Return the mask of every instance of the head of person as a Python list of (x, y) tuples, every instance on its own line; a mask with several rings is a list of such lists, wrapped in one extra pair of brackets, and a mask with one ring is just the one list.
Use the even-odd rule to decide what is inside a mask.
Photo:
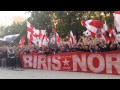
[(98, 51), (99, 49), (98, 45), (95, 45), (95, 51)]
[(116, 49), (116, 45), (115, 44), (111, 44), (110, 46), (110, 50), (115, 50)]
[(77, 46), (79, 47), (77, 48), (82, 49), (82, 46), (80, 45)]
[(90, 47), (93, 49), (96, 47), (93, 45)]
[(99, 46), (102, 47), (103, 47), (103, 46), (102, 42), (99, 42)]
[(89, 46), (87, 45), (85, 45), (85, 49), (88, 50), (89, 48)]
[(105, 44), (104, 43), (103, 48), (107, 48), (107, 45)]

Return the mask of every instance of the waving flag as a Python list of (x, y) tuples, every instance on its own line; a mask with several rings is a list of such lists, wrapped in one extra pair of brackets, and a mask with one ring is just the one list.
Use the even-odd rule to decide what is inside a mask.
[(102, 39), (107, 42), (111, 41), (109, 40), (111, 39), (107, 36), (106, 35), (104, 32), (102, 35)]
[(58, 45), (61, 41), (61, 39), (59, 35), (58, 34), (57, 32), (56, 34), (57, 43)]
[(20, 47), (24, 47), (25, 37), (23, 35), (20, 39), (19, 44)]
[(46, 41), (43, 39), (46, 39), (47, 35), (46, 37), (46, 30), (40, 30), (40, 34), (39, 43), (40, 48), (43, 43), (43, 40), (45, 44)]
[(55, 44), (55, 43), (59, 44), (61, 41), (61, 39), (58, 33), (57, 32), (56, 28), (53, 28), (52, 31), (50, 38), (50, 43)]
[(103, 26), (104, 31), (107, 31), (108, 29), (108, 27), (105, 20), (105, 24)]
[(70, 43), (72, 44), (76, 44), (76, 40), (71, 30), (70, 33)]
[(91, 32), (88, 30), (87, 30), (83, 32), (84, 35), (88, 37), (91, 36)]
[(43, 46), (47, 46), (49, 41), (47, 34), (45, 35), (44, 35), (42, 43)]
[(120, 11), (116, 11), (113, 13), (114, 19), (114, 24), (117, 30), (117, 32), (120, 32)]
[(27, 20), (27, 32), (28, 44), (29, 46), (31, 44), (33, 40), (33, 36), (35, 28), (36, 27), (32, 26)]
[(2, 38), (0, 38), (1, 41), (5, 41), (13, 43), (12, 42), (21, 34), (15, 34), (13, 35), (9, 35), (5, 36)]
[(102, 29), (103, 27), (103, 22), (100, 20), (83, 20), (82, 19), (81, 24), (87, 28), (91, 33), (91, 36), (94, 37), (95, 37), (95, 36), (99, 27), (100, 28)]

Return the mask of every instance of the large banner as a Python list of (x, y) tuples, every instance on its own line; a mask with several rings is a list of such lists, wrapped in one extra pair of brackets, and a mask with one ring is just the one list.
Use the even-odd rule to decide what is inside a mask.
[(81, 72), (97, 73), (102, 74), (120, 74), (120, 52), (113, 52), (99, 53), (95, 53), (79, 52), (66, 52), (68, 53), (54, 54), (48, 55), (32, 54), (26, 55), (28, 54), (21, 55), (22, 63), (23, 68), (30, 68), (44, 70), (51, 70), (64, 71)]

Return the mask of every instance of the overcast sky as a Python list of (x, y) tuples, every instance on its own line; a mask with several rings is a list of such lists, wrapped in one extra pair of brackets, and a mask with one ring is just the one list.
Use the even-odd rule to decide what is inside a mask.
[(26, 20), (29, 16), (30, 18), (30, 13), (24, 13), (27, 11), (0, 11), (0, 24), (7, 22), (8, 24), (11, 23), (13, 15), (14, 16), (20, 16), (25, 18)]
[(21, 16), (27, 18), (31, 15), (27, 13), (24, 13), (27, 11), (0, 11), (0, 17), (3, 16), (1, 17), (6, 16), (12, 16), (10, 17), (15, 16)]

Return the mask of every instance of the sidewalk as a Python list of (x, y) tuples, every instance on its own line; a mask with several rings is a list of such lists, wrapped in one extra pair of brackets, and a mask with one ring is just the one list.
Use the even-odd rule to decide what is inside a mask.
[(21, 71), (17, 71), (13, 70), (1, 69), (0, 67), (0, 79), (120, 79), (120, 75), (113, 75), (105, 74), (107, 75), (103, 74), (96, 74), (88, 73), (76, 72), (72, 72), (56, 71), (51, 71), (43, 70), (29, 69), (25, 69)]

